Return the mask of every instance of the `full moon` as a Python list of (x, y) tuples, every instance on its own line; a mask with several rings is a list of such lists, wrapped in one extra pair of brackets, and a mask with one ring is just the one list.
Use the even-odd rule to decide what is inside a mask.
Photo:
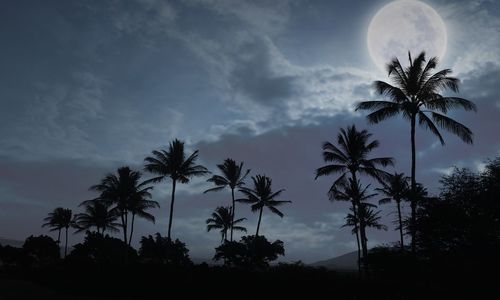
[(374, 62), (381, 70), (385, 71), (385, 65), (390, 62), (396, 56), (404, 66), (408, 60), (408, 51), (412, 52), (412, 58), (422, 51), (426, 51), (426, 58), (436, 56), (442, 59), (446, 51), (447, 43), (447, 36), (445, 24), (436, 11), (431, 7), (423, 2), (410, 0), (398, 0), (390, 3), (381, 8), (373, 17), (368, 28), (367, 43), (369, 54)]

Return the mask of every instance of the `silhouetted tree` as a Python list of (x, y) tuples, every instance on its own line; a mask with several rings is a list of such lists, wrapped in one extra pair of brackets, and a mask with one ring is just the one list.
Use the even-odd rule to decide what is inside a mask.
[(282, 217), (284, 216), (282, 212), (276, 208), (276, 207), (286, 203), (291, 203), (291, 201), (275, 200), (284, 190), (284, 189), (279, 190), (275, 192), (272, 191), (272, 181), (269, 177), (262, 175), (257, 175), (251, 178), (255, 187), (252, 189), (245, 187), (238, 190), (247, 198), (235, 200), (244, 203), (251, 204), (251, 209), (253, 213), (259, 211), (259, 215), (256, 232), (255, 236), (258, 236), (264, 207), (267, 207), (270, 211), (279, 216)]
[(213, 229), (220, 229), (221, 237), (221, 244), (227, 239), (227, 232), (229, 229), (241, 231), (246, 233), (246, 228), (241, 226), (234, 226), (240, 223), (245, 220), (245, 218), (241, 218), (233, 221), (232, 218), (231, 209), (228, 207), (217, 207), (209, 219), (206, 220), (207, 227), (207, 231), (211, 231)]
[(280, 255), (284, 255), (285, 253), (283, 242), (279, 240), (271, 243), (263, 236), (243, 236), (240, 242), (232, 241), (226, 241), (220, 246), (216, 248), (216, 253), (213, 260), (223, 260), (227, 266), (256, 269), (268, 267), (270, 262), (276, 260)]
[(179, 266), (188, 266), (193, 264), (188, 254), (189, 250), (187, 249), (186, 245), (177, 239), (174, 241), (167, 237), (162, 237), (158, 232), (154, 238), (150, 235), (147, 237), (142, 237), (140, 242), (141, 246), (139, 251), (140, 257), (144, 262), (159, 264), (157, 263)]
[(113, 232), (119, 231), (118, 227), (122, 225), (116, 222), (118, 216), (115, 211), (111, 211), (109, 208), (110, 204), (105, 202), (97, 199), (81, 202), (80, 206), (84, 206), (86, 212), (77, 214), (75, 218), (76, 228), (78, 228), (77, 233), (84, 231), (89, 231), (92, 227), (96, 227), (97, 233), (103, 235), (106, 230)]
[(52, 264), (58, 260), (60, 256), (59, 251), (59, 245), (51, 237), (43, 235), (36, 237), (32, 235), (25, 240), (22, 248), (26, 255), (30, 258), (31, 262), (29, 263), (39, 266), (46, 266)]
[[(353, 124), (345, 129), (341, 128), (337, 138), (338, 147), (329, 142), (323, 142), (323, 158), (325, 162), (333, 162), (331, 164), (321, 167), (316, 170), (316, 178), (333, 174), (341, 174), (333, 183), (329, 191), (329, 199), (335, 196), (335, 191), (341, 184), (344, 189), (346, 184), (349, 185), (353, 184), (351, 190), (351, 198), (354, 213), (356, 213), (360, 202), (360, 195), (356, 193), (360, 189), (355, 187), (359, 185), (358, 178), (358, 174), (367, 175), (380, 181), (386, 178), (389, 174), (379, 168), (393, 165), (393, 159), (389, 157), (368, 158), (370, 152), (377, 148), (379, 144), (378, 140), (369, 141), (372, 135), (365, 130), (358, 131)], [(362, 241), (366, 240), (363, 226), (359, 226), (361, 244), (363, 251), (363, 256), (367, 255), (367, 250)], [(349, 175), (350, 179), (346, 181)]]
[[(140, 172), (131, 170), (129, 167), (122, 167), (117, 169), (117, 174), (109, 174), (104, 177), (99, 184), (92, 186), (91, 189), (101, 193), (99, 197), (100, 200), (115, 205), (112, 209), (120, 217), (123, 234), (123, 239), (125, 243), (127, 243), (128, 237), (128, 222), (129, 212), (131, 212), (131, 205), (138, 205), (135, 209), (139, 208), (138, 203), (144, 201), (148, 201), (151, 197), (150, 191), (153, 186), (148, 186), (148, 182), (140, 182), (141, 174)], [(152, 208), (154, 206), (154, 202), (148, 202)], [(149, 208), (148, 206), (143, 209)]]
[[(411, 154), (412, 161), (411, 170), (411, 188), (414, 192), (416, 185), (416, 156), (415, 131), (418, 119), (418, 125), (431, 131), (440, 141), (444, 146), (444, 140), (437, 127), (442, 128), (456, 135), (468, 144), (472, 143), (472, 133), (469, 128), (447, 116), (448, 111), (455, 108), (461, 108), (467, 111), (476, 111), (476, 105), (468, 100), (462, 98), (442, 96), (442, 92), (449, 90), (457, 93), (459, 89), (459, 79), (448, 76), (452, 71), (448, 68), (432, 74), (438, 63), (437, 57), (431, 58), (426, 64), (425, 53), (421, 52), (414, 60), (408, 52), (409, 66), (405, 68), (401, 65), (398, 59), (394, 58), (387, 66), (388, 74), (394, 85), (381, 81), (375, 81), (374, 86), (377, 92), (381, 95), (388, 97), (390, 101), (365, 101), (358, 104), (356, 110), (368, 110), (372, 111), (367, 117), (369, 122), (375, 124), (400, 114), (410, 122)], [(411, 219), (415, 223), (416, 213), (416, 200), (411, 199), (412, 212)], [(415, 252), (415, 232), (412, 232), (412, 251)]]
[[(234, 192), (235, 188), (241, 188), (245, 184), (244, 180), (249, 173), (251, 169), (247, 169), (244, 173), (243, 170), (243, 161), (238, 165), (235, 160), (229, 159), (224, 160), (224, 163), (217, 165), (218, 169), (221, 171), (222, 175), (214, 175), (206, 181), (213, 182), (216, 187), (209, 189), (204, 192), (205, 193), (212, 191), (219, 191), (225, 188), (229, 187), (231, 191), (232, 200), (231, 213), (231, 218), (234, 225), (235, 211), (235, 199)], [(233, 239), (233, 229), (231, 226), (230, 238), (231, 242)]]
[[(366, 193), (370, 185), (363, 188), (359, 180), (356, 183), (352, 178), (346, 179), (345, 178), (332, 187), (329, 194), (330, 200), (351, 201), (352, 205), (350, 209), (351, 213), (347, 216), (352, 222), (349, 226), (353, 226), (353, 233), (356, 237), (358, 252), (358, 270), (361, 275), (361, 265), (360, 244), (363, 254), (363, 258), (366, 263), (367, 260), (368, 250), (366, 242), (367, 241), (366, 234), (366, 228), (365, 219), (360, 217), (359, 213), (362, 208), (361, 206), (375, 206), (365, 202), (377, 195), (374, 193), (370, 194)], [(358, 231), (363, 233), (360, 238)]]
[(172, 188), (170, 208), (168, 231), (167, 237), (171, 239), (171, 232), (175, 195), (176, 183), (179, 182), (184, 184), (189, 183), (191, 177), (202, 176), (210, 172), (204, 167), (195, 163), (198, 157), (198, 150), (194, 151), (190, 156), (186, 157), (184, 149), (184, 143), (176, 139), (169, 144), (168, 150), (156, 150), (152, 151), (152, 156), (145, 158), (145, 170), (158, 176), (146, 181), (157, 183), (170, 179), (172, 180)]
[(53, 212), (49, 213), (47, 217), (43, 220), (47, 223), (43, 223), (42, 227), (50, 226), (52, 231), (58, 230), (58, 238), (57, 243), (60, 244), (60, 238), (61, 230), (65, 228), (65, 258), (67, 254), (68, 232), (69, 228), (73, 226), (74, 222), (72, 213), (71, 209), (65, 209), (61, 207), (57, 207)]
[(95, 232), (91, 232), (87, 231), (84, 242), (75, 245), (73, 250), (68, 256), (67, 260), (71, 263), (87, 264), (91, 263), (115, 265), (121, 265), (127, 263), (133, 262), (137, 260), (137, 252), (125, 242), (119, 239), (115, 238)]
[[(148, 200), (145, 195), (138, 194), (131, 198), (128, 204), (128, 210), (132, 216), (130, 230), (130, 235), (128, 240), (128, 244), (131, 245), (132, 238), (134, 227), (135, 216), (137, 215), (139, 217), (149, 221), (155, 224), (155, 217), (151, 214), (145, 211), (152, 208), (158, 208), (160, 207), (157, 201)], [(147, 197), (151, 197), (150, 196), (149, 192)]]
[(389, 177), (386, 181), (382, 183), (383, 188), (377, 188), (376, 191), (380, 192), (388, 197), (379, 200), (379, 204), (383, 204), (390, 203), (392, 199), (396, 202), (398, 217), (398, 227), (400, 234), (400, 247), (403, 252), (404, 248), (403, 223), (401, 212), (401, 202), (409, 198), (409, 189), (408, 178), (402, 173), (396, 173)]

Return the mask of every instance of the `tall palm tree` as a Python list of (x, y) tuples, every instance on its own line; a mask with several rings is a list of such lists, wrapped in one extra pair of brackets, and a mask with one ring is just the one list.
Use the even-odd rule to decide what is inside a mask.
[(59, 246), (60, 242), (61, 231), (63, 228), (62, 224), (62, 220), (64, 213), (64, 208), (60, 207), (58, 207), (48, 214), (49, 215), (42, 220), (45, 222), (42, 226), (43, 227), (50, 227), (50, 231), (58, 231), (58, 235), (57, 242)]
[[(234, 225), (235, 211), (235, 198), (234, 191), (236, 188), (240, 188), (245, 184), (244, 180), (249, 173), (251, 169), (247, 169), (244, 173), (243, 170), (243, 161), (238, 166), (237, 162), (229, 158), (223, 161), (225, 163), (217, 165), (218, 169), (221, 171), (222, 175), (214, 175), (206, 181), (214, 183), (215, 187), (207, 190), (203, 193), (206, 193), (212, 191), (219, 191), (225, 188), (229, 187), (231, 191), (232, 200), (231, 213), (231, 217)], [(231, 228), (230, 233), (230, 241), (234, 240), (233, 239), (233, 228)]]
[(68, 229), (74, 225), (74, 221), (72, 211), (71, 209), (67, 209), (60, 207), (58, 207), (48, 214), (48, 217), (44, 218), (45, 223), (41, 226), (44, 227), (48, 226), (52, 229), (49, 231), (58, 231), (58, 238), (57, 243), (60, 244), (60, 240), (61, 230), (65, 228), (65, 252), (64, 256), (66, 257), (67, 253), (68, 239)]
[[(321, 167), (316, 170), (316, 178), (333, 174), (341, 174), (333, 183), (329, 191), (329, 198), (335, 197), (335, 190), (345, 188), (345, 184), (353, 186), (351, 188), (352, 192), (351, 198), (354, 214), (361, 201), (360, 189), (358, 178), (358, 174), (366, 175), (380, 181), (386, 178), (389, 174), (380, 168), (393, 165), (393, 158), (389, 157), (385, 157), (369, 158), (370, 152), (377, 148), (379, 144), (378, 140), (369, 141), (372, 135), (366, 130), (358, 131), (354, 124), (346, 129), (341, 128), (337, 138), (338, 147), (329, 142), (323, 142), (323, 158), (325, 162), (331, 162), (331, 164)], [(363, 225), (358, 227), (361, 240), (361, 244), (363, 251), (363, 256), (367, 255), (366, 245), (362, 242), (366, 239)]]
[(221, 237), (222, 235), (221, 241), (221, 245), (227, 238), (227, 232), (229, 229), (241, 231), (246, 233), (246, 227), (235, 225), (244, 221), (246, 218), (241, 218), (233, 221), (233, 216), (231, 212), (231, 207), (217, 207), (209, 219), (206, 220), (207, 227), (207, 231), (211, 231), (213, 229), (220, 229)]
[(153, 223), (155, 223), (155, 217), (151, 214), (145, 211), (152, 208), (160, 208), (158, 201), (149, 200), (152, 194), (148, 193), (144, 193), (142, 194), (138, 194), (134, 197), (131, 198), (128, 204), (128, 210), (132, 216), (130, 230), (130, 235), (128, 241), (130, 247), (131, 244), (134, 227), (135, 216), (137, 216)]
[(75, 218), (76, 228), (78, 228), (77, 233), (84, 231), (89, 230), (93, 227), (96, 227), (97, 233), (104, 235), (104, 232), (107, 230), (114, 232), (118, 231), (122, 224), (116, 222), (118, 216), (115, 211), (110, 210), (109, 204), (104, 201), (97, 199), (81, 202), (80, 206), (84, 206), (86, 212), (77, 214)]
[[(411, 54), (408, 55), (409, 66), (405, 68), (401, 65), (398, 59), (394, 58), (387, 66), (388, 74), (394, 85), (381, 81), (375, 81), (373, 85), (380, 95), (388, 97), (390, 101), (365, 101), (358, 104), (355, 110), (368, 110), (372, 112), (366, 116), (370, 123), (375, 124), (400, 114), (410, 123), (411, 157), (412, 161), (411, 168), (411, 188), (414, 193), (416, 186), (416, 166), (415, 131), (418, 122), (419, 126), (429, 130), (438, 138), (442, 145), (446, 144), (438, 128), (439, 127), (456, 135), (466, 143), (473, 144), (473, 135), (470, 129), (446, 115), (450, 109), (460, 108), (469, 111), (477, 111), (475, 104), (468, 100), (462, 98), (445, 96), (441, 94), (447, 90), (458, 93), (459, 89), (459, 80), (454, 77), (450, 77), (451, 69), (446, 69), (433, 73), (438, 63), (437, 57), (433, 57), (426, 62), (425, 53), (421, 52), (416, 58), (412, 60)], [(415, 223), (416, 213), (416, 201), (411, 198), (411, 220)], [(412, 230), (412, 251), (415, 252), (415, 232)]]
[(390, 203), (393, 199), (396, 203), (398, 216), (398, 220), (400, 235), (400, 243), (401, 251), (404, 251), (403, 223), (401, 212), (401, 201), (408, 199), (410, 187), (409, 188), (408, 179), (403, 173), (396, 173), (389, 177), (386, 182), (382, 183), (382, 188), (374, 189), (377, 191), (385, 195), (387, 197), (379, 200), (379, 204), (383, 204)]
[(352, 214), (352, 220), (358, 221), (352, 223), (353, 231), (356, 237), (358, 256), (358, 270), (361, 274), (361, 250), (363, 253), (363, 257), (366, 261), (368, 253), (366, 241), (367, 241), (366, 234), (366, 225), (363, 218), (358, 218), (358, 212), (362, 209), (361, 206), (373, 206), (375, 205), (365, 202), (377, 195), (376, 193), (368, 194), (369, 185), (363, 188), (358, 178), (356, 182), (351, 178), (341, 181), (330, 190), (329, 195), (330, 200), (350, 201), (351, 205), (350, 210)]
[(272, 179), (264, 175), (257, 175), (251, 178), (255, 187), (252, 189), (245, 187), (240, 188), (239, 191), (244, 194), (246, 198), (235, 200), (243, 203), (251, 204), (251, 208), (252, 212), (259, 211), (259, 215), (256, 232), (255, 236), (258, 236), (264, 207), (267, 207), (270, 211), (279, 216), (282, 217), (285, 215), (279, 210), (275, 207), (282, 205), (286, 203), (291, 203), (291, 201), (279, 200), (274, 199), (279, 196), (284, 190), (284, 189), (279, 190), (275, 192), (272, 191)]
[(197, 176), (202, 176), (210, 172), (204, 167), (195, 163), (198, 157), (198, 150), (194, 151), (190, 156), (186, 157), (184, 147), (184, 143), (175, 138), (169, 145), (168, 150), (156, 150), (152, 151), (152, 156), (145, 158), (145, 170), (158, 176), (146, 181), (157, 183), (170, 179), (172, 182), (172, 187), (170, 209), (168, 231), (167, 239), (171, 239), (171, 231), (173, 215), (175, 197), (176, 183), (179, 182), (185, 184), (189, 183), (190, 179)]
[[(341, 227), (354, 227), (352, 231), (354, 235), (356, 224), (364, 223), (367, 228), (374, 228), (378, 230), (387, 230), (387, 226), (383, 225), (380, 221), (381, 220), (380, 213), (382, 211), (374, 211), (375, 206), (368, 203), (362, 203), (355, 214), (352, 206), (350, 209), (351, 213), (346, 216), (346, 223)], [(367, 237), (366, 239), (365, 244), (367, 241)]]
[(140, 172), (132, 170), (127, 166), (118, 168), (116, 175), (112, 173), (106, 175), (99, 184), (92, 186), (90, 189), (101, 193), (99, 197), (102, 201), (108, 202), (110, 204), (115, 205), (112, 210), (118, 214), (121, 220), (124, 242), (127, 243), (128, 237), (128, 220), (130, 209), (130, 204), (134, 202), (138, 198), (149, 199), (151, 196), (150, 191), (153, 187), (148, 185), (148, 182), (139, 182), (142, 175)]

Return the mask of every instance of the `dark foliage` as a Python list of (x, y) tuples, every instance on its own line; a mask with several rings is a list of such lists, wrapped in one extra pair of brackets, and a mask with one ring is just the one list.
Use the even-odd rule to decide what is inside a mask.
[(223, 260), (226, 266), (248, 269), (260, 269), (268, 267), (270, 262), (276, 260), (281, 255), (285, 254), (284, 246), (282, 241), (278, 240), (271, 243), (263, 236), (243, 236), (240, 242), (232, 241), (227, 241), (220, 246), (216, 248), (216, 253), (213, 260)]
[(59, 247), (56, 241), (54, 241), (50, 236), (41, 235), (36, 237), (32, 236), (28, 237), (25, 241), (22, 248), (29, 261), (30, 264), (36, 266), (44, 266), (52, 264), (56, 262), (60, 258), (59, 251)]
[(192, 265), (192, 261), (190, 259), (188, 254), (189, 250), (187, 249), (186, 245), (177, 239), (174, 242), (167, 237), (162, 237), (158, 232), (154, 237), (150, 235), (147, 237), (143, 236), (140, 242), (141, 246), (139, 252), (140, 257), (142, 261), (147, 263), (164, 264), (179, 266), (187, 266)]
[(137, 261), (137, 252), (123, 241), (119, 239), (93, 232), (87, 231), (84, 242), (75, 245), (73, 251), (68, 255), (67, 260), (69, 263), (84, 264), (104, 264), (115, 265), (131, 263)]

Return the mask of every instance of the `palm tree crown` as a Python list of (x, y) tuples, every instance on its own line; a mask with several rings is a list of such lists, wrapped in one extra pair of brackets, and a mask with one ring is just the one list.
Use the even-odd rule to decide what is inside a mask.
[(222, 236), (221, 243), (227, 240), (227, 231), (232, 228), (232, 229), (244, 232), (246, 232), (246, 228), (242, 226), (235, 225), (243, 222), (246, 218), (241, 218), (234, 221), (232, 219), (231, 209), (228, 207), (217, 207), (213, 213), (212, 213), (211, 217), (206, 220), (207, 227), (207, 231), (210, 231), (214, 229), (220, 229), (221, 235)]
[(103, 234), (107, 230), (114, 232), (118, 231), (121, 224), (116, 222), (118, 215), (114, 212), (109, 209), (109, 205), (105, 202), (98, 199), (83, 201), (79, 206), (84, 206), (85, 212), (76, 215), (76, 227), (78, 228), (77, 233), (91, 229), (92, 227), (96, 227), (97, 232)]
[(247, 198), (235, 200), (244, 203), (251, 204), (251, 210), (254, 212), (259, 211), (259, 216), (256, 234), (258, 236), (262, 215), (264, 207), (267, 207), (270, 211), (279, 216), (282, 217), (285, 215), (278, 209), (276, 207), (286, 203), (291, 203), (291, 201), (279, 200), (275, 200), (284, 190), (282, 189), (275, 192), (272, 191), (272, 181), (269, 177), (262, 175), (257, 175), (251, 178), (255, 187), (252, 189), (245, 187), (238, 190)]
[(154, 150), (151, 156), (145, 158), (145, 170), (158, 176), (146, 181), (149, 182), (158, 183), (170, 178), (172, 181), (172, 189), (168, 230), (168, 238), (171, 239), (171, 231), (175, 198), (175, 191), (177, 181), (184, 184), (188, 183), (192, 177), (202, 176), (210, 172), (204, 167), (195, 163), (198, 157), (198, 150), (194, 151), (190, 156), (186, 157), (184, 147), (184, 143), (176, 139), (170, 143), (168, 150)]
[(355, 182), (357, 180), (356, 175), (358, 172), (380, 180), (388, 174), (379, 167), (385, 167), (389, 165), (393, 165), (393, 158), (387, 157), (369, 158), (368, 154), (379, 146), (378, 140), (369, 141), (372, 135), (365, 130), (358, 131), (354, 125), (346, 127), (348, 129), (341, 128), (337, 138), (338, 147), (329, 142), (323, 142), (323, 158), (325, 162), (333, 163), (316, 169), (316, 178), (337, 173), (342, 174), (333, 182), (330, 192), (350, 173)]

